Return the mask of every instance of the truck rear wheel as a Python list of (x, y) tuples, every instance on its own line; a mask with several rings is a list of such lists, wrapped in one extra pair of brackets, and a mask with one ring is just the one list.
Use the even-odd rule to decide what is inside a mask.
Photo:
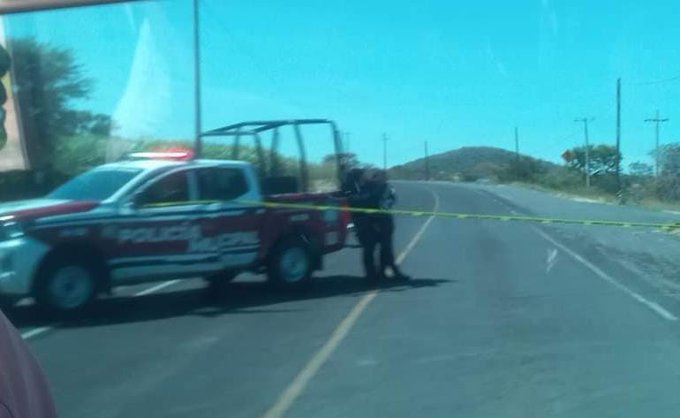
[(303, 286), (310, 281), (314, 265), (312, 255), (308, 244), (300, 237), (285, 239), (277, 246), (273, 253), (268, 266), (267, 274), (270, 282), (275, 285), (284, 288), (295, 288)]
[(55, 313), (73, 313), (81, 311), (93, 301), (97, 293), (97, 277), (99, 272), (94, 263), (73, 255), (64, 254), (58, 257), (54, 257), (47, 261), (41, 272), (37, 282), (34, 295), (37, 303), (42, 308)]

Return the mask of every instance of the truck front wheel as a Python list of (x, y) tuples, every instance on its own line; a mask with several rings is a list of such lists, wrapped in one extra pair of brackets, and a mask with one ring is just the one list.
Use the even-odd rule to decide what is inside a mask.
[(65, 254), (61, 257), (52, 257), (43, 268), (36, 284), (35, 299), (41, 307), (51, 312), (63, 314), (77, 312), (82, 310), (93, 301), (96, 296), (99, 274), (96, 264), (76, 256)]
[(284, 240), (280, 244), (276, 246), (269, 263), (267, 273), (270, 282), (278, 286), (285, 288), (291, 288), (300, 287), (308, 283), (311, 277), (313, 269), (313, 259), (309, 246), (301, 236)]

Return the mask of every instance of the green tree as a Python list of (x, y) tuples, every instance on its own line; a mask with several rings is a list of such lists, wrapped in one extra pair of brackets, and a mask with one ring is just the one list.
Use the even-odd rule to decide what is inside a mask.
[[(602, 174), (616, 174), (617, 159), (622, 159), (621, 153), (617, 153), (615, 146), (603, 145), (589, 145), (589, 169), (591, 176)], [(586, 162), (585, 149), (585, 145), (568, 150), (571, 154), (571, 159), (566, 163), (571, 167), (585, 173)]]
[(530, 182), (535, 181), (538, 176), (544, 174), (545, 169), (539, 161), (533, 158), (523, 156), (518, 159), (514, 159), (509, 163), (509, 167), (502, 173), (501, 180), (504, 181), (510, 181), (512, 180), (517, 181)]
[(90, 134), (109, 135), (111, 127), (111, 118), (105, 115), (94, 115), (90, 112), (73, 109), (74, 102), (89, 98), (92, 88), (92, 80), (84, 76), (82, 67), (76, 60), (71, 50), (39, 42), (31, 37), (11, 40), (11, 51), (13, 63), (13, 75), (22, 123), (29, 159), (33, 167), (50, 169), (58, 139), (75, 135)]
[(664, 144), (660, 149), (659, 153), (660, 175), (657, 182), (657, 192), (660, 198), (664, 200), (671, 200), (673, 201), (680, 200), (680, 143)]
[(653, 167), (649, 164), (644, 163), (637, 161), (629, 164), (629, 170), (631, 175), (635, 177), (648, 177), (653, 175)]
[[(357, 155), (354, 153), (340, 153), (339, 156), (341, 161), (348, 166), (355, 166), (359, 165), (359, 161)], [(326, 165), (331, 164), (335, 164), (337, 160), (336, 154), (329, 154), (324, 156), (322, 160), (322, 164)]]
[(660, 149), (659, 161), (660, 167), (660, 175), (676, 176), (680, 176), (680, 143), (672, 143), (670, 144), (662, 145)]

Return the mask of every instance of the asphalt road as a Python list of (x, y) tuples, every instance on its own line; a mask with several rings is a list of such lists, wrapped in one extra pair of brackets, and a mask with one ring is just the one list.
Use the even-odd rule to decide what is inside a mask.
[[(103, 301), (91, 317), (60, 324), (36, 317), (32, 306), (20, 307), (10, 315), (30, 343), (50, 379), (62, 417), (297, 417), (556, 417), (675, 417), (680, 406), (680, 309), (673, 275), (674, 263), (658, 271), (658, 254), (680, 251), (679, 238), (654, 231), (624, 230), (601, 227), (550, 226), (519, 223), (420, 217), (398, 218), (396, 242), (404, 270), (415, 277), (408, 283), (389, 283), (371, 288), (361, 277), (358, 249), (348, 249), (332, 256), (310, 289), (297, 293), (270, 292), (258, 278), (243, 277), (222, 294), (210, 299), (199, 280), (174, 283), (150, 290), (150, 285), (121, 289), (116, 297)], [(402, 208), (490, 214), (525, 214), (598, 218), (675, 219), (672, 215), (601, 205), (586, 206), (540, 193), (505, 187), (413, 183), (397, 183)]]

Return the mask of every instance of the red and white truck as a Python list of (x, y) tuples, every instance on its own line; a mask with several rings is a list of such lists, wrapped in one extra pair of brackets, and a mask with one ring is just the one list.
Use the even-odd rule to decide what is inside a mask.
[(6, 300), (32, 296), (42, 306), (58, 311), (78, 311), (115, 286), (175, 278), (204, 277), (211, 280), (229, 280), (244, 271), (266, 273), (270, 281), (281, 286), (294, 287), (305, 283), (314, 271), (322, 268), (324, 255), (342, 249), (345, 243), (349, 218), (344, 199), (335, 192), (314, 193), (302, 192), (265, 195), (255, 165), (242, 161), (193, 159), (181, 152), (138, 154), (132, 159), (100, 166), (72, 179), (44, 198), (0, 204), (0, 293)]

